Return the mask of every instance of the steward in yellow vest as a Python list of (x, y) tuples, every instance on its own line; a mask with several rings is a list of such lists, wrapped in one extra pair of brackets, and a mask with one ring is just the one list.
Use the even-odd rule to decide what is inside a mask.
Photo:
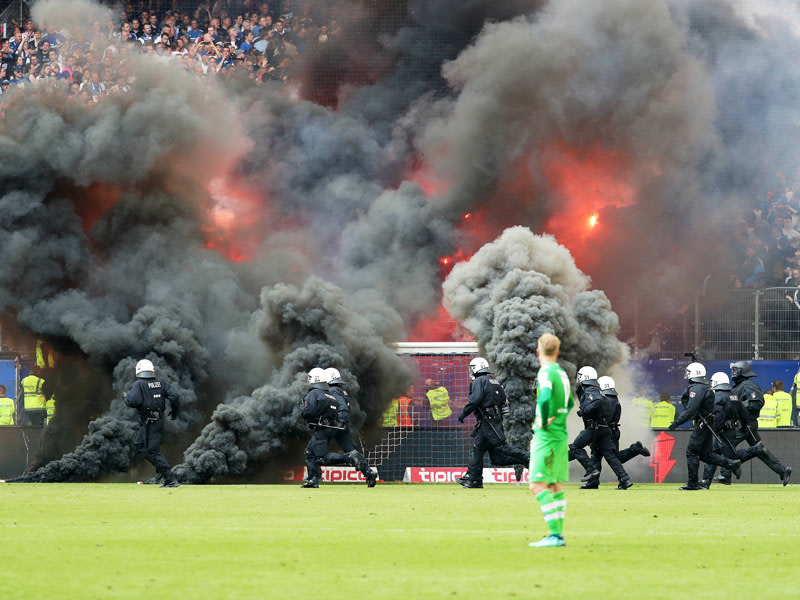
[(771, 393), (766, 393), (763, 395), (764, 399), (764, 404), (761, 409), (757, 420), (759, 429), (768, 428), (773, 428), (777, 427), (777, 416), (778, 404), (774, 397)]
[(15, 409), (15, 403), (13, 399), (6, 396), (7, 388), (0, 384), (0, 426), (12, 426), (16, 423), (14, 421)]
[(430, 379), (426, 379), (426, 396), (430, 404), (433, 421), (440, 421), (446, 419), (453, 413), (449, 405), (449, 392), (445, 387), (436, 385), (438, 384)]
[(394, 399), (389, 404), (384, 412), (380, 423), (382, 427), (397, 427), (398, 423), (397, 418), (399, 410), (399, 403), (398, 399)]
[(651, 428), (668, 428), (675, 419), (676, 409), (672, 403), (669, 394), (664, 392), (660, 394), (659, 402), (654, 405), (650, 425)]
[(20, 381), (20, 395), (23, 408), (32, 425), (37, 426), (44, 426), (46, 419), (46, 400), (43, 389), (46, 381), (40, 376), (41, 370), (38, 365), (34, 365), (31, 369), (31, 373)]
[(637, 416), (637, 423), (642, 427), (652, 427), (651, 423), (653, 415), (654, 403), (646, 398), (640, 396), (633, 398), (632, 403)]
[(784, 385), (781, 380), (773, 382), (773, 396), (777, 402), (777, 427), (787, 427), (791, 426), (792, 415), (793, 409), (792, 398), (790, 394), (784, 391)]

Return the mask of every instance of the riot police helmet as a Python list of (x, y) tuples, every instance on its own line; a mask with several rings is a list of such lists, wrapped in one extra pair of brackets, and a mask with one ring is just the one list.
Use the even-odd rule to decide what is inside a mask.
[(469, 366), (469, 370), (471, 378), (474, 379), (477, 375), (490, 373), (489, 362), (484, 358), (480, 357), (476, 357), (470, 361)]
[(578, 369), (576, 380), (578, 384), (581, 384), (590, 381), (596, 381), (598, 377), (597, 371), (593, 367), (589, 366), (585, 366)]
[(699, 383), (706, 383), (706, 367), (701, 363), (697, 362), (693, 362), (686, 367), (685, 378), (692, 382)]
[(340, 373), (336, 368), (330, 367), (325, 370), (327, 378), (327, 383), (330, 385), (339, 385), (344, 384)]
[(731, 391), (730, 381), (727, 374), (723, 372), (715, 372), (711, 378), (711, 386), (713, 390), (718, 391)]
[(735, 380), (740, 380), (746, 378), (754, 377), (757, 375), (752, 370), (750, 361), (738, 361), (730, 365), (731, 373), (731, 377)]
[(137, 362), (135, 369), (135, 373), (137, 378), (155, 378), (155, 372), (153, 363), (147, 359), (142, 359)]
[(615, 386), (615, 382), (613, 378), (609, 376), (603, 376), (599, 377), (597, 381), (601, 391), (605, 395), (611, 395), (616, 396), (617, 392)]
[(326, 372), (324, 368), (315, 367), (310, 370), (307, 375), (307, 382), (309, 387), (319, 389), (329, 389)]

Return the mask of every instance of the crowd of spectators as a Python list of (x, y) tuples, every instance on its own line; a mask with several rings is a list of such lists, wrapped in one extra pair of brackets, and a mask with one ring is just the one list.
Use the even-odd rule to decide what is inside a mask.
[(257, 83), (273, 82), (286, 83), (292, 80), (297, 59), (311, 48), (331, 41), (339, 32), (335, 3), (285, 0), (266, 2), (219, 0), (212, 4), (200, 2), (173, 2), (167, 10), (160, 1), (128, 3), (123, 10), (112, 10), (107, 22), (94, 21), (86, 24), (86, 30), (60, 30), (49, 24), (38, 24), (29, 18), (20, 23), (12, 22), (6, 29), (7, 36), (0, 41), (0, 92), (6, 94), (15, 87), (53, 83), (63, 86), (67, 93), (95, 103), (107, 94), (125, 94), (135, 85), (135, 76), (129, 68), (129, 58), (135, 54), (154, 55), (202, 78), (232, 78), (236, 73)]
[(800, 183), (797, 187), (788, 186), (777, 192), (769, 192), (761, 203), (745, 213), (741, 218), (737, 219), (733, 243), (735, 261), (728, 275), (728, 288), (793, 287), (800, 286), (800, 202), (798, 198)]

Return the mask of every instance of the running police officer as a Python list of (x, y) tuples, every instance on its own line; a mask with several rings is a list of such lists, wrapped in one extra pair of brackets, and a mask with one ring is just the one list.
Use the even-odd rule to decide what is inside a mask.
[[(738, 396), (747, 413), (747, 419), (741, 422), (734, 441), (734, 446), (738, 446), (741, 442), (746, 440), (749, 446), (754, 446), (761, 440), (758, 430), (758, 417), (765, 400), (760, 387), (750, 379), (756, 376), (752, 369), (749, 361), (739, 361), (731, 364), (731, 375), (734, 385), (732, 392)], [(793, 469), (784, 465), (765, 447), (757, 457), (763, 462), (774, 472), (779, 475), (784, 486), (788, 484)], [(720, 478), (730, 477), (722, 470)]]
[(668, 428), (672, 431), (685, 422), (694, 419), (694, 429), (690, 437), (686, 451), (688, 475), (688, 483), (679, 489), (684, 490), (697, 490), (702, 489), (698, 482), (699, 468), (700, 461), (728, 468), (736, 475), (737, 479), (741, 476), (741, 461), (727, 458), (712, 451), (712, 438), (714, 434), (711, 428), (713, 418), (715, 396), (706, 379), (706, 368), (700, 363), (694, 362), (687, 366), (685, 375), (689, 383), (682, 396), (682, 402), (686, 408)]
[[(609, 426), (620, 463), (624, 464), (636, 456), (650, 456), (650, 452), (639, 440), (620, 451), (619, 444), (621, 434), (619, 425), (622, 411), (615, 385), (615, 381), (609, 376), (604, 376), (597, 379), (602, 394), (613, 408)], [(587, 481), (591, 483), (599, 484), (599, 477), (602, 466), (602, 462), (593, 454), (591, 476)], [(619, 489), (625, 489), (631, 485), (622, 486), (620, 481)]]
[(587, 481), (592, 478), (600, 475), (599, 471), (594, 466), (585, 448), (593, 443), (595, 432), (594, 422), (587, 417), (587, 408), (593, 407), (602, 400), (602, 394), (597, 382), (598, 376), (596, 370), (590, 366), (584, 366), (578, 370), (576, 378), (577, 385), (576, 392), (579, 408), (576, 414), (583, 419), (584, 428), (569, 446), (568, 460), (576, 460), (584, 467), (585, 473), (582, 480)]
[(377, 472), (371, 469), (363, 455), (357, 450), (350, 431), (350, 411), (349, 396), (343, 385), (344, 383), (338, 370), (334, 368), (324, 370), (331, 394), (335, 396), (338, 404), (337, 411), (337, 425), (341, 429), (334, 429), (332, 439), (336, 441), (344, 453), (327, 453), (321, 462), (325, 466), (350, 464), (363, 474), (369, 488), (374, 487), (377, 481)]
[[(765, 447), (761, 441), (747, 449), (735, 450), (735, 437), (743, 421), (748, 419), (747, 411), (738, 397), (732, 392), (728, 375), (722, 372), (717, 372), (712, 375), (711, 386), (715, 394), (714, 421), (714, 429), (717, 434), (713, 442), (713, 451), (731, 459), (738, 459), (743, 463), (760, 455)], [(700, 486), (706, 489), (710, 487), (716, 468), (715, 464), (706, 463)], [(727, 479), (717, 480), (726, 485), (731, 485), (730, 473), (728, 470)]]
[(301, 414), (312, 431), (312, 436), (305, 451), (305, 457), (308, 474), (307, 480), (302, 484), (302, 488), (318, 488), (322, 477), (321, 464), (327, 452), (329, 442), (334, 436), (337, 429), (339, 404), (337, 398), (330, 392), (326, 374), (324, 369), (317, 367), (308, 371), (307, 382), (310, 388), (302, 402)]
[[(619, 427), (619, 419), (621, 415), (621, 409), (614, 388), (612, 393), (606, 397), (598, 385), (600, 392), (600, 399), (583, 402), (585, 407), (582, 411), (591, 424), (594, 431), (594, 438), (591, 444), (591, 472), (584, 478), (586, 482), (579, 489), (597, 489), (599, 485), (599, 477), (601, 470), (601, 460), (605, 459), (614, 472), (618, 480), (618, 489), (623, 490), (630, 488), (633, 484), (623, 466), (618, 451)], [(613, 388), (613, 380), (607, 378), (610, 382)]]
[(143, 359), (137, 362), (135, 369), (137, 380), (125, 396), (124, 401), (126, 405), (138, 411), (142, 424), (134, 444), (135, 451), (155, 466), (159, 478), (163, 481), (160, 487), (178, 487), (179, 484), (166, 459), (160, 451), (160, 446), (167, 400), (170, 404), (170, 418), (174, 420), (178, 417), (180, 409), (178, 392), (164, 380), (156, 377), (153, 363), (149, 360)]
[(467, 476), (458, 480), (464, 488), (482, 488), (482, 478), (483, 456), (488, 450), (492, 464), (499, 466), (526, 465), (530, 462), (530, 454), (507, 443), (503, 422), (503, 414), (508, 408), (505, 390), (496, 378), (490, 372), (488, 361), (481, 357), (476, 357), (468, 364), (471, 380), (468, 400), (458, 419), (462, 424), (468, 415), (475, 413), (477, 421), (472, 433), (474, 440)]

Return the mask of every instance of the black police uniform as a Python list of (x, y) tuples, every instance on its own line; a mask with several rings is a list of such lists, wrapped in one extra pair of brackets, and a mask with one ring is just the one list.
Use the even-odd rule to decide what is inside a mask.
[(713, 418), (715, 395), (707, 383), (690, 381), (682, 396), (682, 402), (686, 408), (670, 426), (669, 430), (673, 430), (690, 419), (694, 419), (694, 429), (690, 437), (686, 451), (688, 475), (688, 483), (679, 489), (694, 490), (701, 489), (698, 479), (700, 461), (727, 468), (737, 474), (737, 479), (741, 474), (741, 463), (713, 452), (713, 434), (710, 428)]
[(618, 436), (615, 440), (613, 427), (618, 428), (619, 417), (621, 413), (621, 408), (616, 397), (605, 397), (598, 387), (592, 386), (596, 389), (585, 390), (585, 400), (583, 412), (594, 431), (594, 436), (591, 446), (592, 453), (591, 460), (591, 477), (580, 489), (595, 489), (599, 487), (599, 478), (602, 459), (605, 459), (616, 475), (619, 489), (626, 489), (632, 486), (629, 476), (623, 466), (618, 453)]
[(337, 423), (338, 399), (329, 391), (312, 387), (303, 399), (301, 413), (312, 431), (312, 436), (305, 451), (305, 457), (308, 474), (308, 480), (302, 487), (318, 487), (322, 474), (321, 464), (327, 452), (329, 442), (335, 435)]
[(497, 466), (527, 465), (530, 461), (530, 454), (511, 445), (507, 442), (503, 424), (503, 409), (507, 401), (505, 390), (496, 378), (487, 373), (477, 374), (470, 384), (468, 401), (464, 407), (458, 421), (463, 422), (466, 417), (474, 412), (477, 420), (476, 424), (471, 435), (474, 439), (471, 457), (466, 478), (461, 484), (465, 487), (482, 487), (483, 456), (488, 450), (491, 463)]
[[(734, 439), (734, 446), (738, 446), (743, 441), (747, 441), (749, 446), (754, 446), (761, 440), (758, 430), (758, 416), (765, 402), (763, 394), (759, 386), (748, 377), (741, 375), (733, 377), (734, 385), (732, 392), (737, 395), (747, 413), (747, 420), (741, 423)], [(785, 486), (787, 485), (792, 469), (783, 465), (768, 449), (764, 448), (757, 457), (763, 462), (774, 472), (780, 476)], [(722, 471), (721, 476), (730, 478), (729, 474)]]
[[(742, 423), (748, 419), (748, 413), (738, 396), (731, 391), (728, 385), (715, 391), (714, 426), (718, 439), (713, 439), (713, 451), (731, 459), (738, 459), (743, 463), (760, 455), (764, 447), (762, 442), (745, 449), (735, 450), (736, 444), (735, 439)], [(706, 463), (704, 469), (702, 487), (710, 487), (717, 465)], [(730, 486), (730, 471), (726, 471), (727, 477), (717, 481)]]
[(585, 380), (578, 384), (576, 388), (576, 394), (578, 398), (579, 409), (577, 415), (583, 419), (584, 429), (580, 432), (569, 446), (568, 460), (577, 460), (584, 467), (586, 476), (588, 476), (595, 470), (591, 460), (585, 448), (591, 445), (594, 439), (595, 431), (592, 420), (587, 417), (586, 406), (598, 402), (602, 395), (596, 380)]
[(126, 405), (137, 410), (140, 416), (142, 426), (134, 443), (135, 452), (142, 456), (156, 468), (158, 475), (164, 479), (164, 486), (171, 487), (177, 485), (177, 480), (160, 449), (166, 405), (166, 399), (170, 404), (170, 419), (176, 419), (180, 409), (178, 392), (170, 385), (161, 378), (138, 378), (126, 395), (124, 401)]
[(337, 398), (337, 425), (343, 429), (334, 429), (332, 438), (341, 448), (344, 453), (327, 453), (321, 462), (323, 466), (339, 465), (351, 465), (360, 471), (364, 476), (369, 487), (374, 487), (377, 480), (377, 475), (369, 466), (365, 458), (357, 449), (350, 431), (350, 416), (349, 397), (346, 390), (339, 384), (330, 383), (330, 392)]

